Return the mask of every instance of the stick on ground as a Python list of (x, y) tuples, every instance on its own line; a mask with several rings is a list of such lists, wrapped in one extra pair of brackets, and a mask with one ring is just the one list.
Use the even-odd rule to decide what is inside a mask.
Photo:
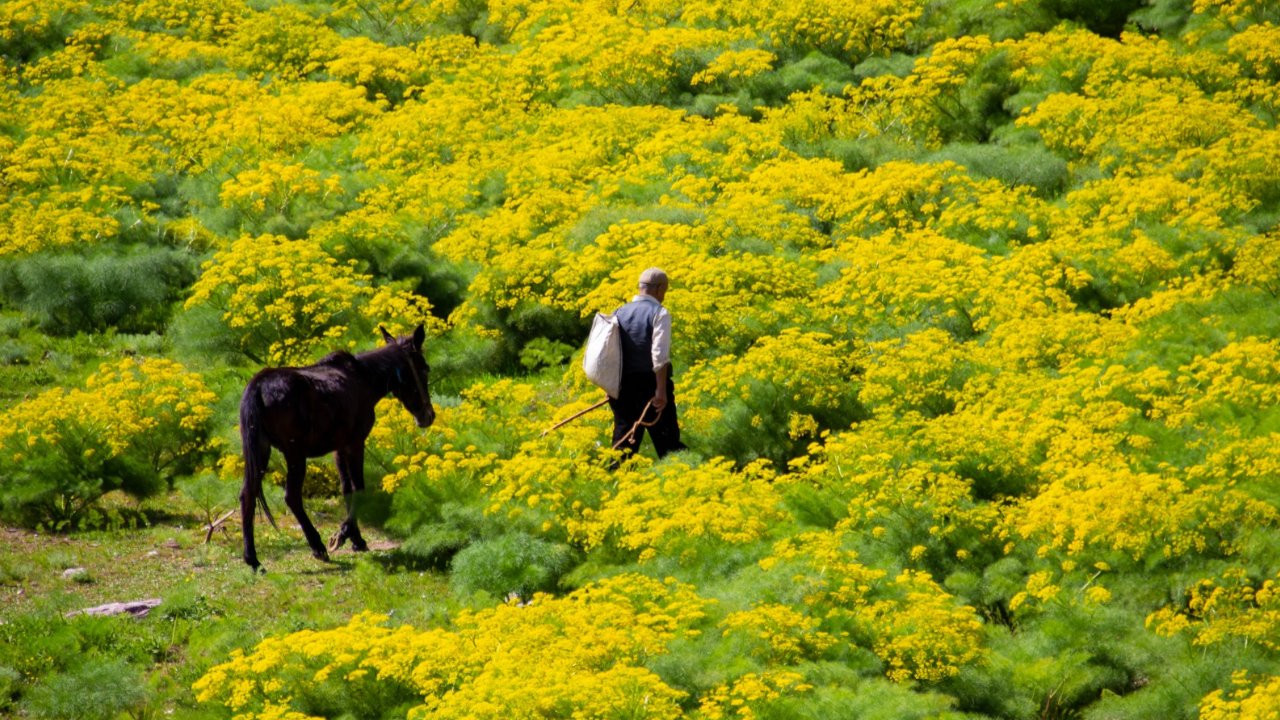
[(205, 542), (207, 545), (211, 540), (212, 534), (217, 529), (235, 513), (237, 509), (232, 509), (227, 512), (207, 526), (207, 532)]

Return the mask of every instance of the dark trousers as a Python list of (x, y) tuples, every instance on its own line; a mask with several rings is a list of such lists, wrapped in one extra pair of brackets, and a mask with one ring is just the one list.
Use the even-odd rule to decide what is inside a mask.
[[(653, 398), (656, 388), (656, 373), (649, 372), (624, 373), (621, 380), (618, 398), (608, 400), (614, 416), (613, 444), (617, 445), (627, 434), (639, 419), (647, 403)], [(649, 427), (639, 426), (630, 442), (618, 446), (626, 458), (638, 452), (641, 440), (647, 430), (653, 442), (657, 455), (661, 458), (670, 452), (686, 448), (680, 437), (673, 381), (668, 374), (666, 385), (668, 401), (655, 424)], [(647, 422), (653, 421), (657, 412), (651, 407), (643, 418)]]

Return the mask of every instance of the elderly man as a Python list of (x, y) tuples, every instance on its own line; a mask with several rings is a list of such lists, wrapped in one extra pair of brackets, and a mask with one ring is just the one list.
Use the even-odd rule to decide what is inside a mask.
[[(621, 330), (623, 369), (618, 397), (610, 399), (609, 403), (614, 415), (613, 443), (629, 457), (637, 452), (645, 429), (644, 425), (638, 427), (629, 441), (619, 445), (643, 414), (645, 423), (657, 421), (647, 428), (659, 458), (686, 447), (681, 441), (670, 364), (671, 316), (662, 305), (668, 286), (667, 274), (658, 268), (649, 268), (640, 275), (638, 295), (613, 313)], [(645, 405), (650, 404), (652, 408), (645, 412)]]

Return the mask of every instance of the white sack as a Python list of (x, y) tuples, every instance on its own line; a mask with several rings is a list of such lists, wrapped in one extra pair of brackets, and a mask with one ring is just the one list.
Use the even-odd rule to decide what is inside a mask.
[(601, 388), (613, 399), (618, 396), (622, 370), (622, 350), (620, 334), (621, 330), (615, 317), (596, 313), (583, 356), (583, 369), (588, 379)]

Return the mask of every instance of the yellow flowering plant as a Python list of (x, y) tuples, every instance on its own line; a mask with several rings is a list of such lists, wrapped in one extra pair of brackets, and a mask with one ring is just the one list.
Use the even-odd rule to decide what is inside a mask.
[[(409, 701), (408, 717), (493, 718), (516, 716), (678, 718), (684, 694), (644, 667), (646, 660), (663, 654), (668, 643), (679, 634), (695, 634), (709, 603), (686, 585), (634, 575), (620, 575), (584, 587), (561, 598), (542, 595), (480, 611), (460, 613), (448, 627), (420, 631), (409, 626), (389, 627), (386, 616), (362, 612), (344, 627), (266, 639), (249, 653), (237, 652), (229, 661), (213, 667), (194, 685), (201, 701), (216, 703), (245, 718), (272, 717), (283, 706), (300, 713), (332, 703), (355, 710), (363, 699), (394, 697)], [(339, 695), (329, 690), (341, 685)]]
[(639, 551), (638, 558), (643, 561), (659, 555), (684, 557), (714, 552), (716, 543), (743, 544), (765, 537), (769, 527), (785, 519), (779, 496), (773, 486), (774, 475), (764, 462), (753, 463), (738, 473), (727, 460), (717, 459), (694, 467), (678, 462), (664, 464), (653, 472), (626, 472), (611, 483), (613, 488), (597, 507), (585, 506), (579, 511), (582, 518), (569, 526), (570, 535), (588, 549), (601, 544), (610, 544), (627, 551)]
[(839, 642), (837, 638), (818, 629), (821, 623), (820, 619), (804, 615), (788, 605), (772, 603), (762, 603), (748, 610), (731, 613), (721, 621), (722, 632), (727, 637), (737, 635), (745, 636), (752, 645), (752, 653), (768, 663), (782, 665), (795, 665), (803, 659), (816, 659)]
[(1194, 645), (1207, 646), (1228, 643), (1255, 643), (1273, 652), (1280, 651), (1277, 631), (1280, 627), (1280, 585), (1275, 578), (1253, 578), (1246, 567), (1236, 566), (1225, 569), (1218, 578), (1202, 579), (1188, 588), (1185, 608), (1166, 606), (1148, 616), (1145, 624), (1156, 633), (1165, 636), (1186, 634)]
[(844, 429), (865, 414), (864, 405), (853, 392), (856, 357), (847, 344), (825, 333), (810, 333), (789, 329), (760, 339), (739, 356), (727, 355), (694, 366), (689, 372), (682, 401), (692, 409), (684, 413), (690, 432), (706, 438), (740, 463), (764, 457), (780, 464), (797, 455), (824, 431)]
[(199, 376), (172, 361), (160, 359), (128, 359), (103, 365), (85, 381), (84, 388), (50, 390), (6, 409), (0, 437), (0, 471), (4, 492), (0, 511), (11, 521), (63, 530), (99, 520), (93, 505), (106, 492), (118, 489), (140, 499), (160, 491), (178, 475), (191, 472), (208, 448), (216, 398)]
[(907, 570), (890, 579), (887, 572), (859, 563), (857, 553), (844, 548), (849, 536), (844, 531), (806, 532), (779, 542), (771, 555), (760, 562), (767, 573), (782, 573), (792, 579), (794, 596), (822, 621), (821, 628), (829, 634), (871, 649), (884, 663), (886, 676), (901, 683), (910, 680), (938, 681), (956, 675), (964, 665), (979, 659), (981, 623), (972, 607), (961, 606), (932, 580), (928, 573)]
[(759, 673), (748, 673), (714, 688), (701, 699), (696, 716), (708, 720), (723, 720), (727, 718), (742, 718), (746, 719), (759, 717), (758, 711), (768, 708), (770, 703), (781, 698), (800, 695), (812, 689), (812, 685), (806, 682), (802, 673), (783, 669), (772, 669)]
[(430, 315), (428, 299), (389, 287), (373, 286), (372, 279), (335, 260), (314, 242), (267, 235), (258, 237), (245, 235), (214, 255), (205, 265), (185, 306), (188, 311), (206, 309), (214, 314), (231, 348), (260, 364), (296, 364), (315, 357), (323, 351), (338, 348), (353, 350), (367, 343), (377, 325), (384, 324), (390, 331), (401, 332), (422, 322), (439, 331), (442, 322)]
[(336, 176), (323, 177), (320, 173), (298, 164), (286, 164), (270, 161), (265, 161), (257, 167), (243, 171), (225, 182), (220, 190), (219, 199), (225, 207), (238, 209), (251, 217), (292, 212), (300, 200), (310, 198), (322, 201), (330, 195), (342, 194), (341, 186)]
[(1201, 700), (1199, 717), (1203, 720), (1265, 720), (1275, 714), (1275, 708), (1280, 705), (1280, 676), (1252, 675), (1247, 671), (1238, 671), (1232, 674), (1232, 687), (1229, 691), (1215, 690)]

